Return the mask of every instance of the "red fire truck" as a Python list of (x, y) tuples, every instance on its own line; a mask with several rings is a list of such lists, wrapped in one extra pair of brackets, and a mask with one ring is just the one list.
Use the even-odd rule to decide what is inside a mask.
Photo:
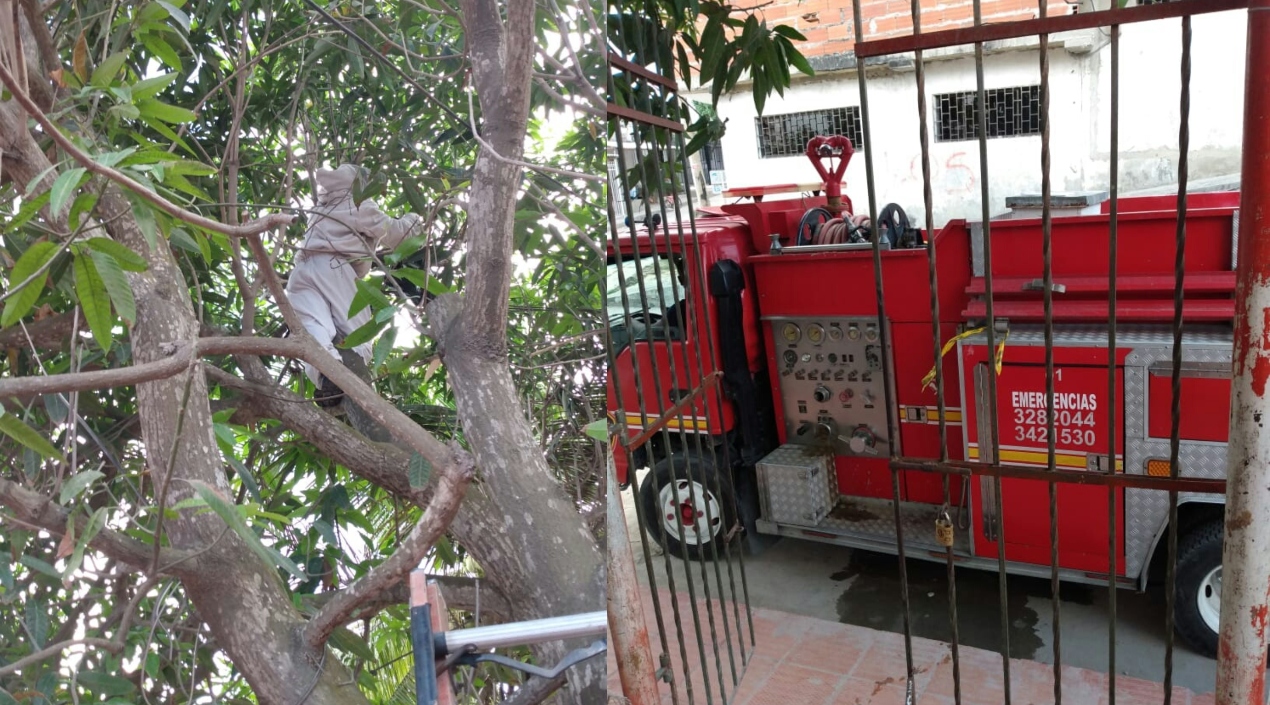
[[(984, 268), (983, 224), (954, 219), (932, 234), (912, 230), (898, 207), (885, 208), (879, 227), (884, 316), (879, 316), (872, 233), (850, 217), (851, 204), (834, 185), (835, 173), (823, 171), (825, 193), (786, 200), (763, 199), (781, 188), (755, 189), (746, 200), (696, 213), (695, 230), (673, 224), (629, 229), (609, 246), (609, 314), (615, 354), (609, 380), (609, 409), (630, 438), (645, 435), (631, 453), (616, 452), (619, 481), (628, 485), (638, 468), (649, 468), (638, 493), (646, 529), (673, 554), (702, 559), (740, 532), (792, 537), (896, 554), (896, 501), (907, 557), (943, 561), (946, 555), (933, 529), (945, 513), (959, 521), (951, 546), (957, 565), (997, 571), (1000, 536), (1009, 573), (1050, 576), (1049, 485), (1043, 479), (1002, 478), (1000, 496), (992, 477), (953, 476), (947, 505), (941, 474), (901, 469), (896, 497), (890, 460), (941, 458), (939, 400), (925, 378), (936, 363), (927, 238), (936, 257), (939, 343), (957, 342), (942, 358), (946, 454), (951, 461), (992, 462), (1009, 467), (1049, 468), (1041, 221), (1035, 217), (991, 220), (991, 273)], [(1052, 219), (1054, 465), (1065, 470), (1169, 476), (1175, 200), (1175, 196), (1119, 199), (1116, 349), (1107, 348), (1109, 210)], [(1168, 530), (1178, 531), (1176, 624), (1179, 635), (1200, 652), (1215, 654), (1219, 608), (1223, 495), (1181, 492), (1176, 527), (1169, 527), (1167, 491), (1118, 487), (1111, 509), (1107, 486), (1058, 484), (1058, 566), (1064, 580), (1145, 589), (1149, 575), (1161, 575)], [(1229, 407), (1238, 193), (1192, 194), (1187, 207), (1179, 471), (1182, 478), (1224, 478)], [(985, 284), (990, 274), (1000, 360), (995, 364), (987, 342)], [(707, 371), (722, 370), (722, 395), (699, 393), (703, 375), (691, 363), (699, 350)], [(1115, 516), (1116, 574), (1109, 577), (1109, 521)], [(844, 167), (852, 149), (843, 137), (828, 145)], [(1109, 410), (1115, 405), (1115, 458), (1108, 458)], [(828, 140), (818, 138), (808, 151), (818, 168)], [(643, 433), (664, 413), (675, 408), (658, 433)], [(1113, 359), (1115, 394), (1108, 397)], [(995, 399), (988, 393), (995, 366)]]

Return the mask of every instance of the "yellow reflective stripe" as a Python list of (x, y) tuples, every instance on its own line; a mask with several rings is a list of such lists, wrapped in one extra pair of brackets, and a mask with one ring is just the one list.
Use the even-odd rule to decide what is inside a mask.
[[(1048, 467), (1048, 455), (1046, 451), (1032, 451), (1008, 449), (1002, 448), (1000, 452), (1001, 462)], [(1055, 466), (1083, 469), (1088, 467), (1088, 454), (1057, 452), (1055, 456)], [(968, 449), (968, 460), (980, 460), (979, 448), (972, 444)], [(1123, 472), (1124, 466), (1123, 456), (1117, 456), (1116, 465), (1117, 472)]]
[[(899, 417), (901, 423), (909, 423), (939, 425), (939, 410), (937, 406), (924, 406), (901, 405), (899, 408)], [(945, 419), (947, 424), (960, 424), (963, 419), (962, 410), (958, 408), (945, 408)], [(924, 409), (926, 413), (924, 421), (915, 421), (907, 419), (907, 410), (914, 409)]]
[[(687, 416), (681, 421), (678, 416), (668, 420), (665, 428), (674, 429), (708, 430), (708, 421), (705, 417)], [(644, 428), (643, 421), (643, 417), (637, 413), (627, 413), (626, 416), (627, 427), (634, 429), (640, 429)], [(649, 415), (649, 420), (654, 420), (658, 417), (654, 415)]]

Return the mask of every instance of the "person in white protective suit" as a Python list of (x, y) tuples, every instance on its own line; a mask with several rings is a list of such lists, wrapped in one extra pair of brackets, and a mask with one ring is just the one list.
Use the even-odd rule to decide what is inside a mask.
[[(286, 288), (287, 296), (307, 331), (338, 361), (341, 357), (333, 342), (337, 335), (347, 336), (370, 320), (372, 311), (366, 307), (350, 318), (348, 312), (356, 292), (356, 281), (367, 274), (372, 264), (372, 255), (379, 249), (393, 249), (421, 227), (422, 219), (413, 212), (396, 219), (385, 215), (373, 200), (367, 199), (356, 205), (351, 197), (355, 179), (365, 177), (366, 170), (355, 164), (344, 164), (333, 170), (320, 168), (317, 173), (316, 204), (310, 216), (310, 223)], [(316, 388), (315, 401), (324, 408), (340, 403), (343, 392), (308, 363), (303, 364), (305, 372)], [(364, 361), (371, 356), (371, 342), (354, 348)]]

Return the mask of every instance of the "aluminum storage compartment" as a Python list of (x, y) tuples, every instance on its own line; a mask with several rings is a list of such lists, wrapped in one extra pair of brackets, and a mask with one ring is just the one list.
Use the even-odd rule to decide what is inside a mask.
[(837, 496), (833, 473), (833, 457), (828, 451), (803, 445), (785, 444), (761, 460), (756, 467), (760, 490), (760, 499), (763, 518), (778, 524), (805, 526), (814, 526), (824, 519), (834, 506)]

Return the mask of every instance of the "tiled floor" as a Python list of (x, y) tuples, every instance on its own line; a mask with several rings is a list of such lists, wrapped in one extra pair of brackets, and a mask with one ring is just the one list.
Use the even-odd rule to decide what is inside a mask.
[[(739, 632), (730, 605), (700, 603), (695, 620), (687, 598), (671, 600), (662, 592), (662, 604), (669, 633), (675, 634), (673, 607), (678, 607), (685, 637), (689, 678), (677, 683), (679, 705), (689, 705), (688, 688), (696, 705), (906, 705), (904, 641), (902, 635), (763, 609), (753, 609), (753, 646), (743, 664), (739, 645), (749, 646), (751, 635), (743, 612)], [(921, 705), (952, 705), (955, 701), (952, 654), (947, 644), (924, 639), (913, 640), (915, 702)], [(1004, 701), (1002, 660), (996, 652), (964, 647), (958, 650), (962, 705), (999, 705)], [(1046, 705), (1054, 702), (1053, 666), (1014, 658), (1010, 662), (1011, 702), (1016, 705)], [(1108, 703), (1106, 674), (1086, 669), (1064, 668), (1062, 675), (1063, 702), (1094, 705)], [(1161, 684), (1122, 676), (1116, 682), (1116, 705), (1161, 705), (1163, 697)], [(1172, 700), (1175, 705), (1206, 705), (1213, 702), (1213, 694), (1197, 695), (1183, 688), (1175, 688)], [(656, 660), (661, 649), (650, 600), (646, 597), (644, 609)], [(677, 641), (671, 635), (669, 644), (676, 673), (682, 673), (683, 660)], [(611, 653), (609, 667), (610, 693), (622, 691)], [(668, 684), (661, 684), (663, 705), (674, 703)], [(699, 620), (704, 637), (699, 647), (694, 626)], [(732, 662), (736, 665), (740, 684), (733, 685)], [(710, 616), (714, 616), (716, 638), (711, 639)], [(725, 625), (731, 630), (731, 642), (724, 637)], [(733, 644), (733, 658), (728, 659), (728, 643)], [(714, 656), (714, 645), (719, 645), (719, 659)], [(707, 669), (701, 670), (703, 650)], [(727, 697), (720, 698), (720, 684)]]

